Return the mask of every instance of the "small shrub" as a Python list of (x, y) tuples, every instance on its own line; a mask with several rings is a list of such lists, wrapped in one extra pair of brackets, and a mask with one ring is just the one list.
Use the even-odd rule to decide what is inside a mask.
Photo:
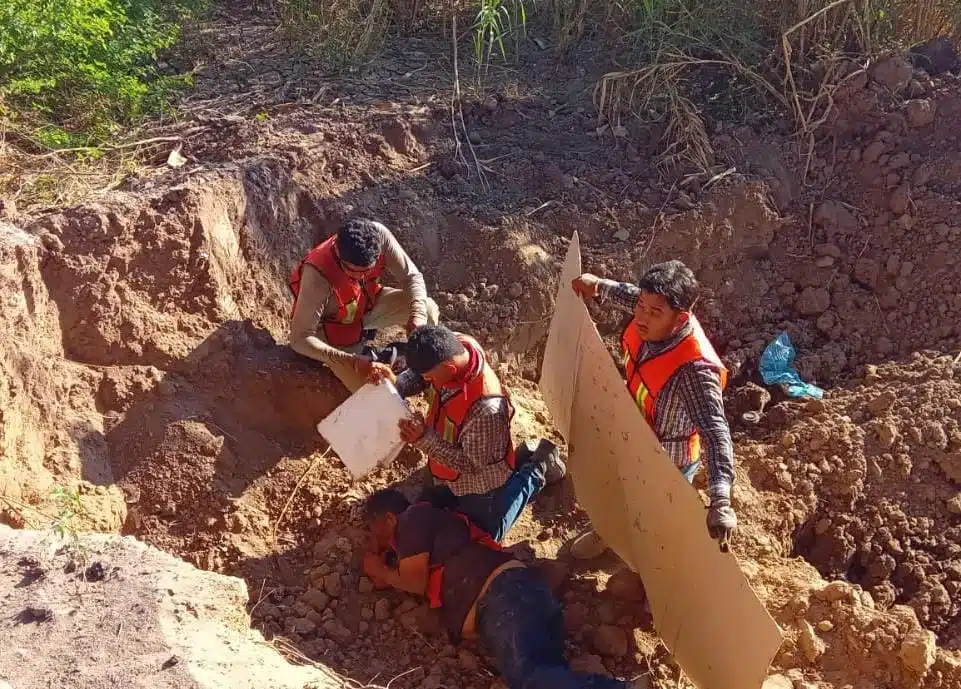
[(158, 54), (172, 46), (178, 39), (182, 23), (202, 9), (205, 0), (123, 0), (5, 0), (0, 6), (0, 97), (22, 121), (38, 120), (60, 125), (64, 130), (86, 133), (97, 139), (109, 135), (117, 123), (133, 122), (157, 111), (169, 102), (171, 92), (185, 83), (183, 78), (159, 74), (156, 65)]

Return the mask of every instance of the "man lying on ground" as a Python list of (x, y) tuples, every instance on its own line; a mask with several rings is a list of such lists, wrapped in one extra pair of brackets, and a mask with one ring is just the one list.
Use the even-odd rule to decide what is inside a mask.
[[(408, 333), (420, 325), (438, 322), (439, 311), (435, 302), (428, 297), (423, 276), (391, 232), (381, 223), (365, 219), (352, 219), (343, 224), (337, 233), (312, 249), (294, 270), (290, 282), (294, 303), (290, 326), (290, 346), (298, 353), (326, 364), (351, 393), (365, 384), (372, 360), (363, 354), (365, 332), (393, 326), (405, 326)], [(381, 286), (381, 278), (386, 272), (400, 282), (400, 289)]]
[(564, 478), (567, 470), (557, 448), (544, 440), (533, 453), (525, 447), (515, 450), (511, 434), (513, 410), (507, 391), (490, 365), (480, 344), (471, 337), (455, 333), (440, 325), (428, 325), (414, 329), (404, 350), (408, 369), (398, 376), (386, 365), (373, 363), (370, 379), (373, 383), (383, 378), (394, 382), (400, 395), (406, 398), (424, 391), (430, 404), (427, 416), (402, 420), (399, 425), (401, 439), (427, 454), (429, 479), (438, 490), (429, 490), (431, 501), (441, 506), (454, 506), (500, 542), (525, 508), (544, 487)]
[[(650, 685), (646, 676), (629, 683), (601, 675), (572, 672), (564, 658), (565, 631), (562, 610), (542, 575), (503, 550), (485, 532), (473, 526), (464, 515), (420, 502), (412, 506), (398, 490), (386, 489), (373, 494), (364, 505), (364, 520), (377, 549), (364, 555), (364, 572), (379, 586), (385, 585), (428, 598), (430, 606), (438, 609), (454, 644), (462, 638), (479, 637), (495, 658), (510, 689), (647, 689)], [(387, 567), (383, 553), (392, 548), (398, 557), (397, 568)]]

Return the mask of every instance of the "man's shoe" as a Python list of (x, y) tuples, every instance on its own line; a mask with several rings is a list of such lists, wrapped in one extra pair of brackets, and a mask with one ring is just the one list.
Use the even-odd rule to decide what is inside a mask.
[(567, 474), (567, 468), (556, 445), (547, 439), (540, 439), (535, 446), (532, 440), (519, 445), (515, 452), (516, 467), (519, 468), (529, 462), (536, 462), (540, 467), (545, 477), (545, 485), (551, 485), (564, 479)]
[(534, 453), (534, 460), (539, 462), (545, 477), (546, 485), (552, 485), (564, 479), (567, 474), (567, 469), (566, 464), (560, 455), (560, 451), (554, 443), (547, 439), (541, 439)]
[(567, 473), (566, 463), (561, 458), (559, 453), (555, 447), (555, 451), (545, 459), (541, 461), (542, 467), (547, 485), (552, 485), (561, 481), (566, 477)]
[(578, 560), (590, 560), (600, 556), (607, 550), (607, 546), (595, 530), (591, 529), (577, 537), (571, 542), (570, 549), (570, 553), (572, 557)]

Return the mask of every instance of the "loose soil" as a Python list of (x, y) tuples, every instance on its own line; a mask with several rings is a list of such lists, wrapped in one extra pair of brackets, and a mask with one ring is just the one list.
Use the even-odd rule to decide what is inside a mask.
[[(337, 459), (326, 454), (314, 425), (346, 397), (333, 376), (284, 347), (290, 302), (285, 279), (296, 260), (351, 212), (371, 213), (391, 227), (422, 270), (449, 326), (475, 334), (488, 348), (518, 403), (516, 438), (557, 437), (535, 385), (562, 258), (572, 231), (579, 231), (587, 270), (627, 281), (652, 262), (679, 257), (695, 270), (707, 290), (697, 312), (734, 375), (727, 397), (739, 464), (735, 500), (742, 523), (735, 549), (746, 574), (789, 638), (776, 658), (777, 687), (961, 687), (961, 268), (961, 213), (961, 83), (950, 75), (933, 79), (893, 59), (848, 82), (804, 180), (795, 140), (772, 128), (711, 121), (712, 142), (724, 175), (659, 178), (653, 168), (658, 134), (631, 123), (622, 138), (599, 126), (590, 101), (595, 62), (556, 65), (547, 54), (524, 54), (523, 70), (494, 76), (483, 95), (465, 102), (464, 166), (455, 156), (444, 63), (430, 61), (441, 44), (415, 40), (348, 79), (334, 79), (291, 57), (254, 17), (245, 36), (235, 41), (226, 22), (209, 26), (210, 64), (182, 111), (191, 128), (182, 170), (153, 167), (95, 203), (0, 220), (1, 324), (7, 334), (0, 352), (0, 520), (16, 527), (47, 526), (56, 509), (48, 497), (53, 486), (77, 486), (82, 494), (84, 526), (134, 535), (203, 568), (245, 577), (254, 620), (267, 637), (284, 637), (302, 655), (358, 682), (429, 688), (502, 686), (481, 647), (451, 647), (425, 605), (401, 594), (376, 592), (360, 573), (356, 506), (371, 490), (394, 483), (412, 491), (421, 458), (413, 452), (355, 484)], [(542, 496), (509, 538), (518, 555), (544, 567), (564, 604), (574, 665), (631, 677), (650, 668), (664, 681), (683, 682), (653, 630), (640, 585), (612, 556), (587, 565), (571, 562), (563, 546), (588, 521), (565, 484)], [(782, 330), (790, 333), (802, 377), (827, 389), (825, 400), (801, 402), (762, 386), (756, 367), (762, 349)], [(615, 335), (624, 318), (592, 306), (603, 335)], [(762, 413), (758, 423), (742, 421), (748, 410)]]

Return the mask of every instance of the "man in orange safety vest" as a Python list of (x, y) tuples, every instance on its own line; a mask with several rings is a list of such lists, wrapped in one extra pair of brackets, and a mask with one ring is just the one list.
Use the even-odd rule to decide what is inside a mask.
[(423, 392), (429, 404), (427, 415), (401, 420), (399, 429), (401, 438), (424, 452), (428, 458), (427, 468), (432, 486), (443, 490), (428, 490), (432, 502), (456, 508), (499, 542), (515, 522), (526, 505), (533, 500), (543, 487), (564, 478), (566, 469), (556, 447), (543, 439), (535, 450), (526, 444), (516, 449), (510, 432), (514, 410), (508, 393), (478, 342), (472, 337), (454, 332), (440, 325), (429, 325), (414, 329), (406, 345), (405, 357), (408, 369), (396, 377), (389, 366), (374, 363), (371, 374), (372, 381), (385, 378), (394, 382), (399, 393), (405, 398)]
[[(313, 248), (293, 270), (290, 281), (294, 302), (290, 326), (290, 345), (297, 353), (326, 364), (352, 393), (365, 383), (372, 361), (364, 352), (365, 335), (369, 331), (392, 326), (405, 326), (408, 333), (418, 326), (438, 321), (438, 306), (428, 297), (422, 273), (408, 256), (392, 233), (380, 222), (356, 217), (344, 223), (337, 233)], [(389, 274), (400, 283), (400, 289), (383, 286), (380, 281)]]
[[(637, 285), (603, 279), (586, 272), (574, 280), (571, 287), (584, 299), (597, 299), (634, 314), (621, 336), (621, 349), (628, 390), (663, 446), (685, 478), (692, 481), (702, 462), (706, 459), (710, 504), (706, 521), (709, 532), (725, 550), (738, 523), (731, 502), (731, 488), (735, 478), (735, 465), (730, 430), (725, 416), (722, 394), (727, 382), (727, 371), (691, 310), (700, 294), (699, 285), (691, 270), (680, 261), (673, 260), (654, 265), (644, 272)], [(577, 537), (571, 545), (571, 554), (577, 559), (590, 559), (604, 552), (606, 546), (595, 531), (591, 530)]]

